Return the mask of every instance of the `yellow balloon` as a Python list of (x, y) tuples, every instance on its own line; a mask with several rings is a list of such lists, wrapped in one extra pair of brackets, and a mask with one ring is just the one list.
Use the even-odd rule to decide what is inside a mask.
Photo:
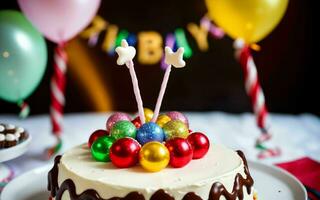
[(209, 17), (219, 26), (231, 37), (235, 39), (240, 38), (244, 39), (245, 42), (249, 44), (257, 42), (261, 40), (269, 34), (276, 26), (279, 23), (285, 12), (288, 4), (288, 0), (206, 0), (207, 7), (209, 12)]
[(150, 122), (152, 118), (154, 113), (153, 112), (152, 110), (148, 108), (144, 108), (145, 121), (148, 122)]
[(171, 119), (168, 115), (164, 114), (160, 114), (162, 115), (159, 115), (157, 120), (156, 121), (157, 124), (162, 128), (164, 125), (165, 124), (170, 121), (171, 121)]
[(156, 172), (161, 170), (167, 166), (170, 160), (170, 155), (168, 150), (165, 145), (159, 142), (153, 141), (154, 142), (149, 142), (144, 145), (141, 149), (139, 153), (139, 158), (141, 166), (145, 169), (151, 172)]

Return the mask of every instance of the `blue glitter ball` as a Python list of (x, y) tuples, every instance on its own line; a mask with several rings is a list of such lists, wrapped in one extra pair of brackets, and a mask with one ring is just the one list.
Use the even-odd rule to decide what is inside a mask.
[(161, 127), (156, 124), (157, 123), (151, 122), (149, 122), (144, 124), (137, 130), (136, 137), (136, 138), (141, 145), (143, 145), (148, 142), (153, 141), (163, 142), (164, 140), (164, 133)]

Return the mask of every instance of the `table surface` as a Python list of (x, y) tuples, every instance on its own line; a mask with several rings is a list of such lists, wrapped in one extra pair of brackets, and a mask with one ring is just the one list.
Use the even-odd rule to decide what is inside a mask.
[[(259, 161), (269, 164), (284, 162), (307, 156), (308, 156), (320, 162), (320, 118), (310, 114), (292, 115), (270, 114), (271, 131), (273, 135), (273, 139), (268, 145), (281, 147), (282, 155), (276, 158), (265, 159)], [(195, 112), (193, 113), (185, 113), (189, 118), (191, 130), (198, 131), (206, 133), (213, 143), (218, 143), (223, 144), (233, 149), (238, 149), (243, 150), (249, 160), (257, 160), (257, 155), (258, 151), (254, 147), (255, 140), (260, 133), (255, 124), (254, 116), (248, 113), (242, 114), (230, 114), (219, 112)], [(50, 132), (50, 123), (48, 115), (33, 116), (26, 119), (21, 119), (12, 115), (0, 115), (0, 122), (5, 123), (10, 123), (24, 127), (33, 137), (29, 150), (25, 155), (5, 163), (14, 169), (16, 176), (20, 174), (36, 167), (46, 165), (52, 163), (52, 160), (45, 160), (43, 154), (44, 149), (54, 143), (54, 138)], [(97, 129), (103, 129), (110, 113), (78, 113), (76, 114), (67, 114), (64, 119), (63, 146), (62, 152), (76, 145), (86, 142), (92, 132)]]

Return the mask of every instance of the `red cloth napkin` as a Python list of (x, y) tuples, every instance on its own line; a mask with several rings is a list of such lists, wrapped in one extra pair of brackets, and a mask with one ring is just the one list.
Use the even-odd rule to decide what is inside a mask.
[[(320, 163), (307, 157), (303, 157), (303, 158), (297, 160), (284, 163), (275, 164), (279, 167), (284, 169), (292, 174), (297, 178), (306, 186), (310, 188), (319, 192), (320, 192)], [(314, 196), (312, 195), (310, 194), (310, 196)], [(316, 198), (311, 198), (314, 199)]]

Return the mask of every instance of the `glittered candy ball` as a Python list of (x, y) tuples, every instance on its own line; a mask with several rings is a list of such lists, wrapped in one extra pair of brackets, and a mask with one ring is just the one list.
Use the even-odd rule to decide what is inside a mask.
[(135, 138), (136, 136), (136, 128), (132, 122), (128, 121), (119, 121), (115, 123), (111, 129), (110, 133), (112, 137), (114, 137), (116, 139), (125, 138), (123, 137), (128, 137)]
[(89, 138), (88, 142), (88, 146), (90, 149), (92, 145), (94, 141), (95, 141), (99, 138), (103, 136), (107, 136), (108, 134), (108, 132), (104, 130), (100, 129), (101, 130), (97, 130), (92, 133)]
[(170, 162), (169, 164), (173, 167), (178, 168), (182, 167), (186, 165), (192, 160), (193, 156), (193, 151), (191, 146), (187, 140), (188, 139), (179, 138), (175, 138), (166, 142), (165, 144), (168, 149), (170, 153)]
[(175, 138), (175, 137), (186, 138), (188, 137), (189, 133), (188, 126), (187, 128), (186, 124), (179, 120), (174, 120), (170, 121), (163, 126), (163, 128), (165, 135), (165, 140), (169, 140)]
[(195, 132), (191, 134), (190, 134), (187, 139), (191, 146), (192, 146), (193, 152), (193, 159), (199, 159), (203, 157), (208, 151), (210, 146), (210, 142), (208, 138), (205, 134), (199, 132)]
[(163, 125), (165, 124), (170, 121), (171, 121), (171, 118), (165, 114), (160, 114), (162, 115), (159, 115), (156, 121), (157, 124), (161, 127), (165, 126)]
[(168, 150), (165, 145), (159, 142), (150, 142), (145, 144), (141, 149), (139, 155), (139, 160), (142, 167), (147, 170), (151, 172), (156, 172), (161, 170), (165, 168), (168, 164), (170, 159), (170, 155)]
[(179, 120), (186, 124), (187, 126), (188, 127), (189, 127), (189, 123), (187, 118), (183, 113), (176, 111), (172, 111), (165, 114), (173, 120)]
[(164, 133), (161, 127), (159, 127), (156, 123), (152, 122), (148, 122), (144, 124), (137, 130), (136, 138), (141, 145), (143, 145), (148, 142), (153, 141), (163, 142), (164, 138)]
[(148, 122), (150, 122), (153, 117), (154, 114), (152, 110), (148, 108), (144, 108), (145, 121)]
[(99, 138), (92, 144), (91, 149), (91, 153), (93, 158), (97, 161), (106, 162), (110, 161), (109, 152), (110, 154), (110, 149), (115, 140), (113, 137), (107, 136), (103, 136)]
[(129, 115), (125, 113), (118, 112), (113, 114), (108, 118), (106, 125), (107, 130), (110, 131), (112, 127), (116, 122), (121, 121), (130, 121), (132, 120), (130, 116)]
[(142, 124), (141, 123), (140, 117), (139, 116), (137, 117), (133, 120), (131, 121), (135, 126), (136, 128), (140, 128)]
[(137, 164), (139, 160), (139, 152), (141, 148), (140, 144), (135, 140), (131, 138), (122, 138), (118, 140), (112, 145), (112, 146), (110, 150), (110, 158), (112, 162), (116, 167), (123, 168), (127, 168), (133, 166)]

